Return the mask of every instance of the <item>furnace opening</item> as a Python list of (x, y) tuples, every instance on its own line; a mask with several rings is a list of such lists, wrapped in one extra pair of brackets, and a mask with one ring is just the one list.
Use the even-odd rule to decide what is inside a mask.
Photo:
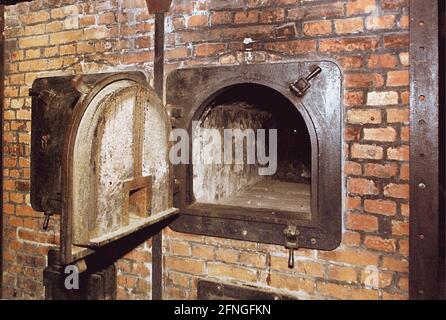
[[(311, 159), (312, 151), (310, 135), (305, 122), (300, 113), (288, 99), (278, 92), (268, 87), (256, 84), (241, 84), (227, 88), (215, 96), (206, 105), (193, 129), (193, 159), (200, 158), (206, 161), (193, 161), (193, 191), (196, 202), (238, 207), (306, 213), (310, 219), (311, 207), (311, 184), (312, 170)], [(236, 149), (241, 140), (243, 148), (242, 163)], [(270, 169), (271, 174), (262, 174), (262, 169)], [(228, 144), (228, 132), (232, 132), (230, 139)]]

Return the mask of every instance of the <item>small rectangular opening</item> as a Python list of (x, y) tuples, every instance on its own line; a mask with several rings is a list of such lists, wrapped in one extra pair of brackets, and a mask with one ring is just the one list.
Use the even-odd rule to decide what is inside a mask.
[(131, 223), (138, 219), (150, 217), (151, 216), (152, 190), (152, 177), (139, 177), (134, 180), (125, 182), (123, 190), (125, 199), (124, 206), (124, 214), (128, 216), (129, 223)]
[[(141, 187), (143, 188), (138, 188), (130, 191), (129, 196), (129, 214), (130, 216), (143, 217), (148, 216), (148, 207), (147, 202), (148, 204), (147, 193), (147, 188), (145, 187)], [(149, 214), (150, 216), (150, 211)]]

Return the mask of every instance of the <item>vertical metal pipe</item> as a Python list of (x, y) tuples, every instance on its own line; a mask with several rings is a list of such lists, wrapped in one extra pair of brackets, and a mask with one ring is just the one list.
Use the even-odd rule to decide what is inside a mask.
[(155, 13), (155, 41), (154, 48), (155, 52), (154, 65), (154, 83), (155, 91), (163, 102), (164, 90), (164, 53), (165, 21), (165, 13)]
[[(154, 83), (155, 91), (163, 102), (164, 96), (164, 51), (165, 19), (165, 13), (155, 13), (155, 48), (154, 71)], [(162, 248), (162, 244), (163, 240), (162, 235), (162, 230), (152, 238), (152, 300), (162, 300), (162, 280), (163, 274), (162, 265), (163, 261)]]

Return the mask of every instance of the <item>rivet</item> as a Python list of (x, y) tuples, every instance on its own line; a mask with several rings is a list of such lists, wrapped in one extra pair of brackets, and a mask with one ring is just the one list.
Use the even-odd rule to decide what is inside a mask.
[(311, 244), (314, 245), (318, 244), (317, 243), (317, 239), (313, 238), (311, 240)]
[(247, 230), (243, 230), (242, 234), (243, 236), (247, 236), (248, 232)]
[(419, 156), (420, 158), (424, 158), (425, 156), (424, 152), (423, 154), (422, 152)]
[(421, 183), (417, 186), (421, 189), (426, 189), (426, 184), (422, 183)]
[(274, 300), (276, 300), (277, 301), (282, 299), (278, 296), (276, 296), (275, 295)]
[(425, 125), (426, 123), (426, 121), (422, 119), (421, 120), (420, 119), (418, 123), (420, 124), (418, 125)]
[(425, 24), (425, 22), (423, 21), (419, 21), (419, 26), (424, 26)]
[(375, 117), (371, 117), (370, 120), (373, 121), (375, 120)]
[(422, 233), (420, 236), (419, 234), (419, 239), (422, 240), (426, 239), (425, 238), (425, 237)]

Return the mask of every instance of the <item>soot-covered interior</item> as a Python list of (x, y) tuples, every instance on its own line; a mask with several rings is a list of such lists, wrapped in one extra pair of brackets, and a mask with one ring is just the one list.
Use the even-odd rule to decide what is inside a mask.
[[(206, 106), (193, 130), (193, 188), (195, 200), (200, 203), (207, 203), (249, 208), (299, 212), (309, 216), (311, 212), (311, 140), (305, 121), (294, 105), (280, 93), (268, 87), (255, 84), (241, 84), (227, 88), (213, 98)], [(239, 129), (246, 133), (248, 129), (255, 134), (255, 163), (249, 162), (246, 135), (243, 144), (243, 163), (236, 162), (236, 139), (230, 140), (232, 145), (232, 163), (228, 163), (225, 153), (225, 129)], [(265, 129), (265, 155), (271, 158), (268, 163), (259, 163), (258, 153), (259, 129)], [(269, 146), (276, 139), (269, 137), (269, 129), (277, 129), (277, 153)], [(270, 167), (268, 175), (261, 175), (259, 169)], [(276, 154), (276, 171), (272, 158)]]

